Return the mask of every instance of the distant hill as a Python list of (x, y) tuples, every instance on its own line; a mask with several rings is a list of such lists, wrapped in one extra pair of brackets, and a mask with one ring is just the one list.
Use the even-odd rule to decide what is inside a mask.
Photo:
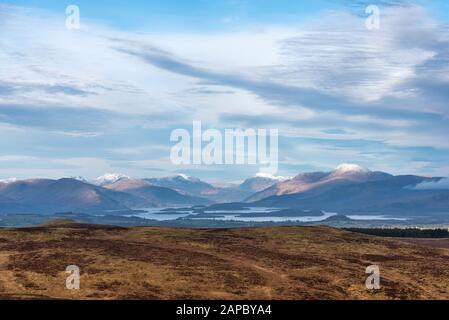
[(49, 213), (69, 211), (90, 213), (114, 210), (126, 210), (130, 208), (143, 207), (178, 206), (205, 204), (211, 204), (209, 200), (183, 195), (171, 189), (153, 186), (147, 183), (129, 179), (120, 179), (111, 184), (106, 184), (102, 187), (94, 185), (73, 178), (67, 178), (58, 180), (42, 179), (25, 180), (8, 183), (0, 183), (0, 213)]
[(386, 173), (363, 170), (353, 166), (351, 170), (342, 170), (338, 167), (335, 171), (327, 173), (323, 172), (299, 175), (293, 179), (276, 185), (252, 196), (247, 201), (257, 206), (280, 207), (291, 207), (303, 209), (315, 209), (342, 212), (372, 213), (407, 213), (411, 214), (431, 212), (449, 212), (449, 190), (427, 190), (414, 187), (423, 183), (436, 182), (441, 178), (429, 178), (411, 175), (405, 176), (393, 176)]
[(375, 172), (368, 170), (356, 165), (345, 164), (338, 166), (333, 172), (323, 172), (301, 173), (292, 179), (278, 183), (260, 192), (253, 195), (245, 200), (248, 202), (254, 202), (268, 197), (299, 193), (313, 190), (317, 190), (317, 192), (323, 192), (333, 188), (356, 183), (360, 183), (370, 181), (376, 181), (390, 178), (393, 175), (381, 172)]
[(154, 178), (142, 179), (146, 182), (151, 184), (155, 186), (163, 187), (172, 189), (182, 193), (191, 195), (200, 196), (206, 196), (216, 190), (216, 188), (210, 184), (202, 181), (200, 179), (192, 177), (185, 175), (177, 175), (177, 176), (161, 178)]
[(246, 191), (252, 193), (260, 192), (277, 184), (289, 180), (288, 178), (282, 177), (277, 177), (269, 175), (257, 175), (256, 177), (250, 178), (246, 180), (241, 184), (240, 184), (238, 188), (242, 191)]
[(14, 179), (0, 181), (0, 213), (50, 213), (68, 211), (87, 213), (115, 210), (121, 211), (133, 208), (158, 207), (174, 207), (234, 203), (242, 203), (246, 206), (283, 208), (291, 208), (305, 210), (322, 210), (332, 212), (362, 214), (407, 214), (412, 216), (431, 214), (445, 215), (449, 213), (449, 190), (446, 179), (437, 177), (433, 178), (410, 175), (396, 176), (383, 172), (371, 171), (354, 164), (344, 164), (329, 172), (302, 173), (291, 179), (266, 175), (259, 175), (248, 179), (239, 185), (234, 185), (227, 187), (216, 187), (197, 178), (181, 175), (166, 178), (134, 179), (122, 174), (107, 174), (90, 182), (81, 177), (55, 180), (45, 179), (18, 180)]
[(144, 181), (151, 183), (153, 185), (172, 189), (184, 194), (208, 199), (217, 202), (230, 202), (241, 201), (255, 193), (265, 189), (285, 179), (266, 176), (258, 176), (245, 180), (241, 185), (233, 185), (229, 187), (216, 187), (197, 178), (184, 175), (181, 174), (173, 177), (144, 179)]
[(0, 183), (0, 211), (10, 213), (51, 213), (61, 211), (85, 211), (116, 210), (126, 209), (126, 206), (121, 203), (118, 198), (129, 201), (135, 200), (133, 196), (125, 194), (119, 194), (115, 192), (85, 183), (75, 179), (62, 179), (58, 180), (42, 179), (18, 181), (10, 183)]
[(191, 196), (186, 194), (182, 194), (177, 191), (170, 188), (157, 186), (143, 180), (129, 179), (120, 179), (113, 183), (103, 186), (107, 189), (125, 193), (141, 198), (143, 200), (141, 205), (151, 207), (174, 206), (197, 205), (207, 205), (213, 202), (204, 198)]

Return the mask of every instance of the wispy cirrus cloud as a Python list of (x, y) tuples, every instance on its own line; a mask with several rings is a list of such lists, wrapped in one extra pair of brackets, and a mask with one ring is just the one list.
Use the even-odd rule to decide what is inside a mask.
[[(72, 158), (90, 159), (85, 155), (95, 149), (95, 157), (108, 159), (98, 167), (107, 170), (111, 161), (130, 157), (129, 166), (136, 166), (137, 173), (145, 162), (152, 168), (160, 166), (166, 171), (177, 169), (162, 164), (164, 156), (145, 146), (146, 141), (167, 147), (170, 128), (188, 127), (192, 120), (201, 120), (209, 127), (278, 127), (283, 138), (294, 139), (301, 148), (285, 148), (280, 151), (285, 159), (307, 160), (303, 167), (330, 165), (324, 158), (342, 158), (342, 162), (359, 162), (372, 167), (382, 160), (387, 168), (401, 173), (401, 163), (408, 162), (418, 172), (442, 172), (447, 169), (442, 163), (449, 148), (447, 137), (448, 130), (449, 54), (449, 32), (447, 26), (431, 17), (424, 7), (402, 1), (380, 1), (382, 20), (381, 29), (373, 31), (365, 28), (365, 16), (358, 14), (348, 5), (349, 10), (323, 12), (307, 23), (250, 27), (246, 26), (234, 31), (196, 32), (138, 32), (124, 31), (87, 20), (80, 31), (67, 31), (60, 16), (46, 12), (9, 6), (0, 6), (2, 36), (0, 40), (0, 129), (39, 130), (48, 134), (43, 144), (51, 146), (56, 159), (68, 143), (74, 145)], [(313, 158), (305, 155), (311, 143), (310, 138), (321, 139), (328, 147), (315, 150)], [(89, 139), (89, 149), (73, 140), (84, 138)], [(369, 154), (370, 142), (377, 142), (375, 152)], [(25, 144), (26, 139), (22, 133), (13, 133)], [(9, 143), (3, 142), (0, 147), (13, 148)], [(365, 1), (357, 1), (357, 6), (365, 6)], [(405, 151), (400, 148), (414, 148), (413, 152)], [(340, 142), (345, 143), (350, 152), (341, 146)], [(297, 172), (282, 172), (291, 176)]]

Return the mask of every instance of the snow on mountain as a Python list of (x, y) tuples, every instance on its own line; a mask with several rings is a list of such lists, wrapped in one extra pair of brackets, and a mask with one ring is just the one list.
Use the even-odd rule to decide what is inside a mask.
[(72, 179), (80, 181), (86, 183), (90, 182), (85, 178), (81, 176), (73, 176), (69, 178)]
[(281, 182), (292, 179), (292, 177), (276, 176), (273, 175), (268, 173), (257, 173), (256, 176), (256, 178), (264, 178)]
[(0, 183), (7, 183), (5, 184), (16, 182), (20, 180), (17, 178), (8, 178), (6, 179), (0, 179)]
[(340, 164), (335, 170), (331, 172), (327, 178), (329, 180), (347, 180), (355, 182), (361, 182), (383, 180), (392, 176), (388, 174), (383, 172), (372, 171), (356, 164)]
[(191, 182), (201, 182), (201, 180), (197, 178), (189, 176), (185, 174), (179, 174), (176, 176), (172, 177), (172, 179), (177, 180), (183, 180)]
[(337, 173), (344, 173), (342, 174), (349, 173), (368, 173), (371, 171), (367, 169), (360, 166), (361, 165), (344, 163), (340, 165), (332, 172)]
[(264, 173), (258, 173), (255, 177), (245, 180), (239, 187), (240, 190), (254, 193), (255, 192), (259, 192), (279, 183), (290, 180), (291, 178), (279, 176), (275, 176), (270, 174)]
[(102, 186), (110, 184), (112, 184), (121, 180), (128, 179), (130, 179), (131, 178), (127, 176), (122, 174), (116, 173), (108, 173), (106, 174), (95, 179), (94, 179), (93, 183), (97, 185)]
[(186, 180), (190, 180), (192, 178), (190, 176), (183, 174), (178, 174), (178, 177), (180, 177)]
[(176, 176), (160, 178), (143, 179), (147, 182), (157, 186), (173, 189), (182, 193), (188, 194), (196, 196), (203, 196), (203, 193), (207, 193), (215, 187), (207, 183), (200, 180), (200, 179), (183, 174), (180, 174)]

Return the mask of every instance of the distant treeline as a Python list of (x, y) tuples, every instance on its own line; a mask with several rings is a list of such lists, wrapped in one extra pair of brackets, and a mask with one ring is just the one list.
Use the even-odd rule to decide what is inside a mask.
[(449, 238), (449, 233), (448, 229), (429, 229), (407, 228), (346, 228), (343, 230), (359, 233), (377, 236), (386, 237), (392, 237), (415, 238)]

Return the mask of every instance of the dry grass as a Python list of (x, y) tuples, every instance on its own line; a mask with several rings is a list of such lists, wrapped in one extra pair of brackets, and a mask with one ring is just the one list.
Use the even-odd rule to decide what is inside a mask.
[[(203, 229), (121, 228), (81, 225), (63, 221), (46, 226), (23, 229), (0, 229), (0, 299), (38, 299), (42, 298), (71, 299), (449, 299), (449, 240), (440, 240), (432, 247), (432, 241), (421, 240), (405, 241), (367, 236), (324, 227), (306, 227), (246, 229)], [(365, 290), (365, 267), (377, 263), (381, 269), (381, 290), (374, 292)], [(78, 265), (81, 270), (81, 290), (67, 290), (65, 286), (65, 268), (69, 265)]]

